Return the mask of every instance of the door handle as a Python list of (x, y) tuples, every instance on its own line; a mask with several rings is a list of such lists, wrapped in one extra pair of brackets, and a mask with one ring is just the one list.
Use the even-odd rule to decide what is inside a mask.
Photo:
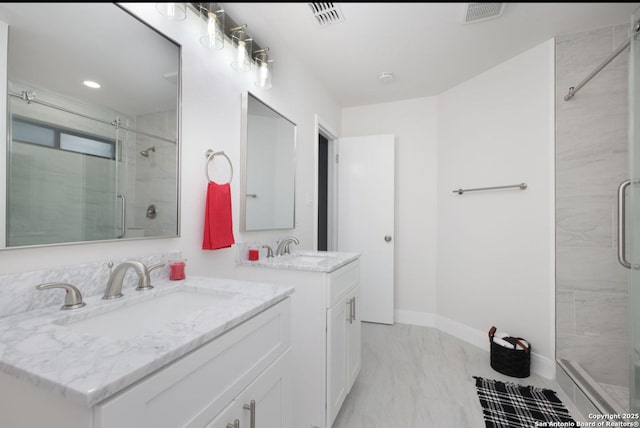
[(626, 206), (625, 195), (626, 189), (630, 186), (631, 182), (630, 180), (626, 180), (619, 184), (617, 196), (618, 208), (618, 261), (624, 268), (631, 269), (631, 264), (626, 259)]
[(355, 296), (351, 299), (352, 301), (352, 309), (353, 307), (352, 314), (352, 320), (355, 321), (356, 319), (356, 298)]
[(122, 206), (121, 207), (121, 234), (116, 238), (119, 239), (124, 238), (124, 237), (126, 233), (126, 199), (124, 195), (120, 194), (118, 194), (116, 198), (121, 199)]
[(243, 405), (243, 408), (250, 411), (250, 428), (256, 428), (256, 404), (255, 400), (251, 400), (249, 404), (247, 404)]

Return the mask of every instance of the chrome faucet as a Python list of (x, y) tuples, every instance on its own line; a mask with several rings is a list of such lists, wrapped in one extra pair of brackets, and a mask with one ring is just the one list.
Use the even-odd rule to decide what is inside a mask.
[(58, 288), (64, 289), (66, 293), (65, 298), (65, 302), (61, 309), (66, 310), (82, 308), (86, 305), (83, 301), (80, 291), (74, 286), (67, 283), (63, 283), (54, 282), (50, 283), (47, 283), (36, 286), (37, 290), (45, 290), (49, 289)]
[(150, 288), (146, 288), (143, 290), (154, 288), (151, 284), (151, 272), (156, 269), (166, 266), (166, 263), (159, 263), (152, 265), (147, 268), (147, 283), (149, 287)]
[(268, 245), (263, 245), (262, 247), (267, 249), (267, 258), (273, 258), (274, 256), (273, 249)]
[(148, 290), (153, 288), (150, 284), (149, 272), (146, 266), (142, 262), (134, 260), (126, 261), (117, 266), (113, 271), (108, 281), (106, 290), (103, 299), (112, 299), (119, 298), (123, 296), (122, 292), (123, 280), (128, 268), (133, 268), (136, 272), (139, 278), (138, 287), (137, 285), (136, 290)]
[(279, 256), (290, 253), (290, 244), (294, 242), (297, 246), (299, 244), (299, 240), (297, 238), (293, 237), (289, 237), (284, 239), (278, 244), (276, 251), (276, 256)]

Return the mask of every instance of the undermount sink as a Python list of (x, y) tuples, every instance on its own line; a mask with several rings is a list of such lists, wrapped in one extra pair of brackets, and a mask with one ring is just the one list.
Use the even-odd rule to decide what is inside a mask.
[(290, 256), (290, 259), (299, 263), (312, 264), (322, 263), (327, 260), (335, 257), (334, 255), (328, 254), (321, 252), (305, 252), (301, 253), (295, 253)]
[(112, 310), (81, 318), (73, 317), (57, 323), (65, 327), (78, 332), (121, 340), (125, 340), (158, 330), (170, 323), (183, 320), (202, 310), (216, 306), (221, 307), (227, 306), (235, 293), (215, 293), (197, 290), (182, 289), (171, 293), (154, 297), (143, 301), (122, 306)]

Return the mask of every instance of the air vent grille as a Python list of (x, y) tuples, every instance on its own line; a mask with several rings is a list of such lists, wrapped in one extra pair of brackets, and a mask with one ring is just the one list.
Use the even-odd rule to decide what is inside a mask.
[(504, 9), (505, 3), (466, 3), (465, 6), (463, 21), (465, 23), (473, 23), (499, 17), (503, 13)]
[(338, 4), (334, 3), (307, 3), (309, 6), (314, 16), (321, 27), (324, 27), (344, 21), (344, 16), (341, 11)]

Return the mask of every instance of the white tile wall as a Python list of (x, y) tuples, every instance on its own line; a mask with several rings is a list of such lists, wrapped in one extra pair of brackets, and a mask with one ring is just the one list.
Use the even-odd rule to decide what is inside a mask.
[(562, 100), (569, 87), (578, 83), (618, 46), (628, 38), (628, 24), (581, 33), (556, 38), (556, 326), (557, 332), (556, 357), (578, 362), (598, 382), (628, 386), (628, 272), (618, 264), (616, 250), (616, 192), (618, 184), (628, 177), (627, 125), (628, 107), (628, 51), (622, 54), (592, 80), (569, 103)]

